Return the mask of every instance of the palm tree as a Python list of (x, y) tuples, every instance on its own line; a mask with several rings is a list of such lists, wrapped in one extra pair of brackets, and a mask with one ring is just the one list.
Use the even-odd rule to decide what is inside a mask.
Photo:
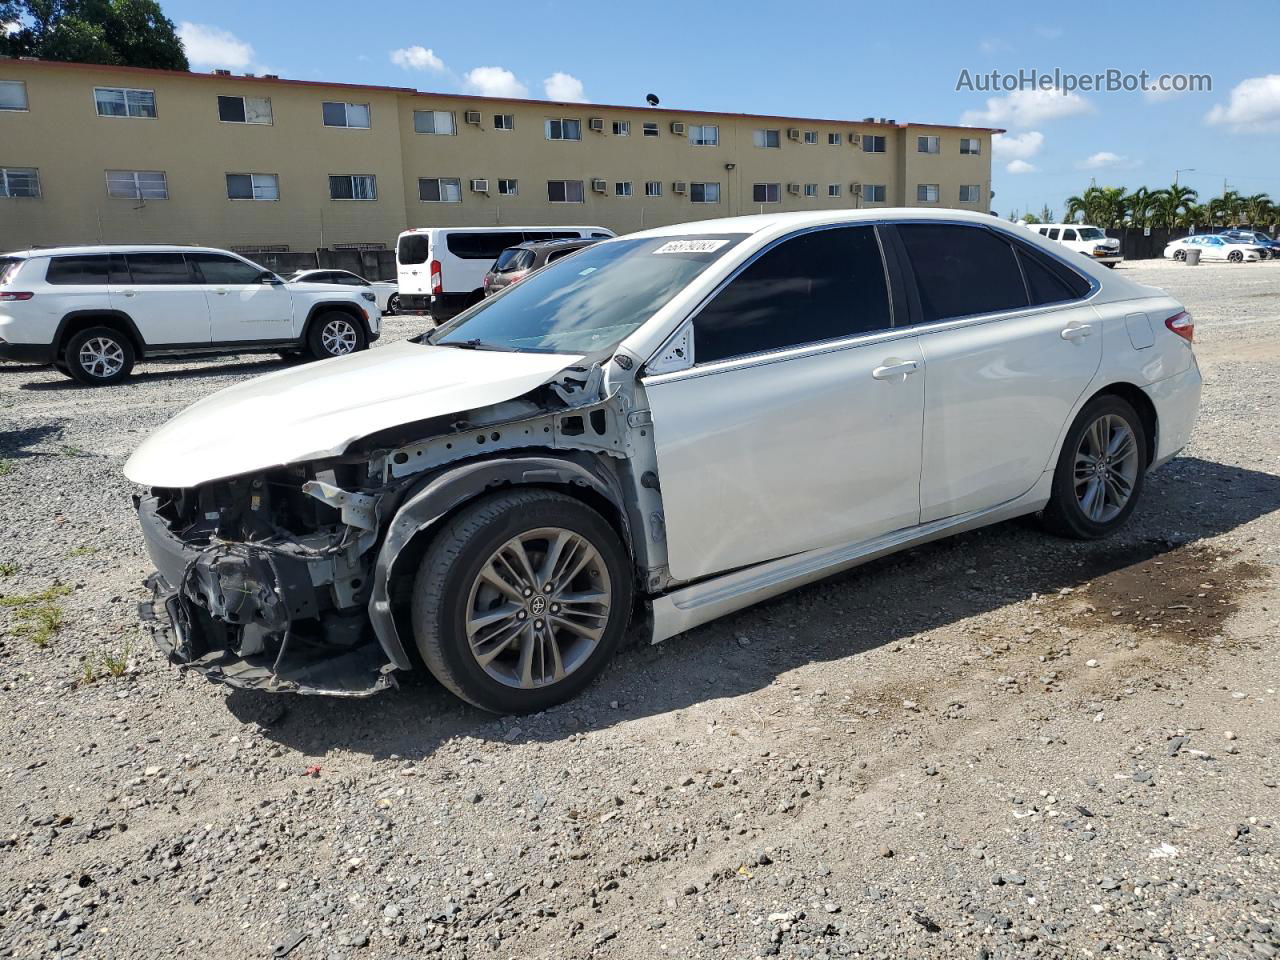
[(1156, 223), (1168, 227), (1176, 226), (1182, 218), (1180, 211), (1184, 212), (1191, 208), (1198, 197), (1197, 191), (1184, 185), (1174, 184), (1169, 187), (1153, 192)]
[(1125, 191), (1123, 187), (1101, 187), (1091, 186), (1081, 194), (1069, 197), (1065, 200), (1067, 221), (1074, 221), (1082, 215), (1085, 222), (1105, 228), (1120, 225), (1125, 209)]
[(1193, 203), (1187, 203), (1181, 214), (1176, 216), (1170, 226), (1179, 226), (1193, 228), (1209, 222), (1209, 216), (1207, 206)]
[(1244, 198), (1243, 209), (1244, 217), (1250, 226), (1256, 229), (1266, 228), (1274, 214), (1274, 205), (1268, 195), (1264, 193), (1260, 193)]
[(1127, 208), (1129, 225), (1136, 227), (1145, 227), (1149, 225), (1151, 213), (1156, 204), (1156, 194), (1144, 186), (1140, 186), (1123, 198), (1124, 207)]

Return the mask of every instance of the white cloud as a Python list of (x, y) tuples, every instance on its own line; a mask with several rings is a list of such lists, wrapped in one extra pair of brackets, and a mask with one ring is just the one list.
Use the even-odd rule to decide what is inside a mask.
[(1044, 135), (1038, 131), (1028, 131), (1020, 134), (995, 134), (992, 139), (993, 156), (1001, 159), (1020, 160), (1025, 161), (1038, 154), (1044, 143)]
[(556, 72), (544, 80), (544, 91), (547, 98), (554, 101), (582, 103), (589, 102), (585, 96), (584, 87), (581, 81), (569, 74), (561, 72)]
[(1037, 126), (1049, 120), (1091, 112), (1093, 108), (1089, 102), (1074, 92), (1064, 93), (1056, 89), (1030, 89), (1014, 91), (1005, 97), (994, 97), (986, 99), (986, 109), (965, 111), (961, 119), (962, 124), (1000, 126), (1024, 128)]
[(1006, 172), (1015, 175), (1035, 172), (1038, 168), (1024, 160), (1020, 159), (1013, 159), (1005, 168)]
[(517, 79), (511, 71), (499, 66), (481, 66), (473, 69), (464, 75), (463, 82), (468, 92), (486, 96), (526, 99), (529, 95), (527, 87)]
[(0, 22), (0, 34), (8, 36), (18, 32), (21, 28), (21, 23), (17, 21), (12, 21), (8, 22)]
[(446, 69), (443, 61), (436, 55), (432, 49), (425, 48), (420, 45), (390, 50), (390, 59), (393, 64), (406, 70), (419, 70), (437, 72), (442, 72)]
[(1079, 169), (1089, 170), (1106, 169), (1130, 169), (1140, 165), (1140, 161), (1136, 161), (1126, 156), (1109, 151), (1101, 151), (1091, 155), (1077, 165)]
[(1242, 133), (1268, 132), (1280, 130), (1280, 74), (1272, 74), (1246, 79), (1232, 89), (1228, 103), (1224, 105), (1215, 105), (1204, 118), (1208, 124), (1228, 126), (1233, 132)]
[(243, 69), (249, 66), (254, 57), (253, 47), (228, 31), (212, 26), (183, 21), (176, 31), (182, 42), (188, 59), (192, 66), (215, 67), (229, 69)]

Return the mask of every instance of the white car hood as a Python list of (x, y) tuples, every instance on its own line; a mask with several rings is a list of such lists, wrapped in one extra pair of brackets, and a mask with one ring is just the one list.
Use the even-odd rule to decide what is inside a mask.
[(125, 477), (142, 485), (181, 488), (286, 464), (337, 455), (360, 437), (397, 425), (499, 403), (515, 398), (550, 380), (556, 373), (584, 359), (574, 355), (483, 351), (421, 345), (406, 341), (352, 355), (286, 369), (224, 389), (189, 406), (145, 440), (124, 465)]

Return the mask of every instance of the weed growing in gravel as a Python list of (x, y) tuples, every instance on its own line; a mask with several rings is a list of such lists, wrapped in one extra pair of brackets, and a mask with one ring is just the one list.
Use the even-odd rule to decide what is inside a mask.
[(97, 552), (98, 548), (93, 546), (83, 545), (72, 549), (67, 556), (72, 558), (91, 555)]
[(8, 476), (14, 471), (14, 462), (10, 460), (0, 459), (0, 477)]
[(0, 562), (0, 577), (9, 577), (17, 573), (20, 568), (16, 562), (8, 561)]
[(132, 644), (126, 641), (119, 652), (110, 652), (103, 655), (103, 664), (109, 674), (113, 677), (120, 677), (127, 671), (133, 650)]
[(126, 641), (118, 651), (110, 651), (87, 657), (82, 661), (80, 679), (81, 685), (89, 685), (106, 676), (117, 678), (128, 672), (133, 654), (133, 644)]
[(29, 639), (38, 647), (44, 648), (64, 623), (64, 613), (57, 599), (70, 593), (72, 588), (60, 584), (56, 584), (41, 592), (22, 595), (0, 596), (0, 607), (12, 609), (16, 618), (15, 635)]

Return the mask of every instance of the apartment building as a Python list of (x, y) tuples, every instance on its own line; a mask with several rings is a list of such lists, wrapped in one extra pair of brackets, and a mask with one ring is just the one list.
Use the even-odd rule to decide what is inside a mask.
[(869, 118), (853, 121), (436, 94), (407, 88), (316, 82), (215, 72), (207, 74), (0, 58), (0, 249), (83, 242), (197, 242), (253, 252), (393, 246), (396, 235), (410, 226), (595, 223), (622, 233), (668, 223), (760, 212), (906, 205), (990, 209), (991, 137), (998, 130)]

